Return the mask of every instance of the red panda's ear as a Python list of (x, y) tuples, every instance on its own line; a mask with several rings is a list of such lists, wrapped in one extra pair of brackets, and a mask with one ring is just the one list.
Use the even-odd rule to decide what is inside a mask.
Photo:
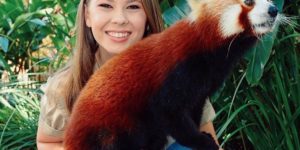
[(191, 9), (190, 15), (189, 16), (190, 20), (195, 21), (197, 19), (200, 14), (200, 7), (201, 9), (200, 5), (200, 1), (203, 1), (201, 0), (187, 0), (188, 3)]
[(196, 10), (197, 8), (198, 10), (199, 2), (201, 0), (187, 0), (188, 3), (192, 11)]

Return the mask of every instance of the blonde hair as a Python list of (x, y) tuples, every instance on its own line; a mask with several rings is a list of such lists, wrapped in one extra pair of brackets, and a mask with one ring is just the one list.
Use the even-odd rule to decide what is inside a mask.
[[(85, 4), (88, 4), (90, 0), (81, 0), (78, 7), (76, 29), (77, 34), (76, 41), (75, 50), (71, 59), (67, 65), (63, 69), (56, 73), (57, 78), (64, 78), (56, 80), (56, 82), (61, 82), (57, 80), (64, 80), (60, 88), (62, 92), (60, 92), (64, 98), (66, 102), (66, 107), (70, 113), (77, 97), (84, 86), (92, 74), (93, 72), (96, 61), (96, 52), (98, 47), (98, 43), (95, 40), (92, 34), (90, 29), (86, 25), (84, 16), (85, 8)], [(158, 0), (141, 0), (147, 17), (146, 29), (144, 37), (154, 33), (160, 32), (164, 29), (164, 25), (162, 19)], [(58, 75), (61, 74), (66, 74), (62, 72), (67, 72), (67, 75)], [(58, 90), (54, 89), (50, 88), (52, 90)]]

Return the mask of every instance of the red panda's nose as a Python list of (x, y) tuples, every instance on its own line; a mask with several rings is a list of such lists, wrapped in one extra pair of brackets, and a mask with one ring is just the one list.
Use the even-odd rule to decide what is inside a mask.
[(278, 11), (277, 7), (273, 6), (270, 6), (268, 10), (268, 14), (272, 17), (276, 17), (278, 13)]

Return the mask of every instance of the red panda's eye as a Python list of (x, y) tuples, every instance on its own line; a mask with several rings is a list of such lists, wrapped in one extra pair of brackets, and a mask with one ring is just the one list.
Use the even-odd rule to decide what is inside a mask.
[(245, 0), (244, 3), (248, 6), (253, 6), (255, 3), (255, 1), (253, 0)]

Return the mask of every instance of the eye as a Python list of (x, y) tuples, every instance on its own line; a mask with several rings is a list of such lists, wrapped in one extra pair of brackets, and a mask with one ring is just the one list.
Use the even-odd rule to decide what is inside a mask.
[(255, 4), (255, 0), (245, 0), (244, 3), (248, 6), (253, 6)]
[(107, 8), (114, 8), (110, 5), (105, 3), (101, 4), (99, 4), (100, 7)]
[(130, 5), (126, 8), (131, 9), (139, 9), (142, 8), (138, 5)]

